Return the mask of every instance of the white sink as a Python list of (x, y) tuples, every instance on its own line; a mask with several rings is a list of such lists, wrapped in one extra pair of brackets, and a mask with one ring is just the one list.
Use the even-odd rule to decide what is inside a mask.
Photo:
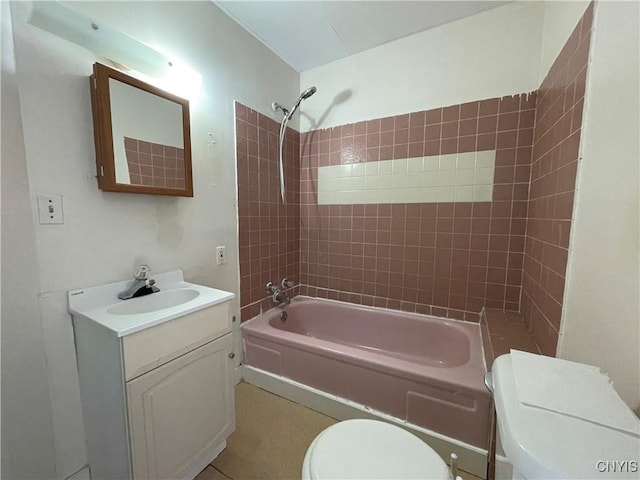
[(200, 295), (200, 291), (190, 288), (162, 291), (131, 299), (115, 305), (107, 310), (107, 312), (116, 315), (134, 315), (152, 312), (181, 305), (194, 299)]
[(77, 290), (68, 292), (69, 310), (75, 321), (82, 319), (93, 321), (117, 333), (118, 337), (128, 335), (150, 327), (230, 300), (236, 296), (232, 293), (192, 283), (184, 282), (182, 270), (153, 276), (160, 291), (143, 296), (126, 300), (120, 300), (117, 295), (131, 286), (131, 280)]

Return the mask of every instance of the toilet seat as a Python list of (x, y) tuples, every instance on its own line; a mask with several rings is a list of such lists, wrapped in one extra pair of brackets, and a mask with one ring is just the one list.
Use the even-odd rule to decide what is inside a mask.
[(304, 461), (302, 478), (310, 480), (347, 479), (434, 479), (449, 480), (451, 476), (448, 466), (438, 454), (416, 436), (401, 428), (379, 421), (358, 419), (339, 422), (320, 433), (308, 448)]

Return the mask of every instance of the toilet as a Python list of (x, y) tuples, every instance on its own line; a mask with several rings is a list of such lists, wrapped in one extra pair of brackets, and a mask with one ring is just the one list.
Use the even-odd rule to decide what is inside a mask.
[(440, 456), (418, 437), (399, 427), (381, 421), (358, 419), (339, 422), (326, 429), (317, 436), (307, 450), (303, 463), (302, 480), (357, 479), (429, 479), (450, 480), (452, 476), (448, 466)]
[[(615, 392), (610, 381), (595, 367), (550, 357), (546, 357), (512, 350), (510, 354), (501, 355), (493, 362), (491, 379), (487, 382), (494, 394), (497, 423), (495, 480), (550, 479), (576, 480), (593, 479), (640, 479), (640, 421)], [(543, 391), (546, 405), (536, 405), (538, 400), (528, 398), (527, 381), (535, 392)]]

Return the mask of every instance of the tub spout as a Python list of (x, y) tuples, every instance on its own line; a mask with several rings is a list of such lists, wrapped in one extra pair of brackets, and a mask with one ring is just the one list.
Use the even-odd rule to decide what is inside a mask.
[(275, 285), (270, 281), (266, 286), (266, 291), (267, 295), (271, 296), (273, 302), (277, 305), (285, 304), (289, 304), (290, 300), (287, 294), (283, 292)]
[(278, 305), (285, 304), (289, 304), (290, 300), (287, 294), (283, 292), (279, 292), (274, 293), (272, 297), (273, 302)]

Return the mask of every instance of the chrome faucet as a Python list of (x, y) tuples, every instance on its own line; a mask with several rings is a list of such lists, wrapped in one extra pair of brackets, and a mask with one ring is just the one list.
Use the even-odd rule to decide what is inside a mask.
[(145, 265), (141, 265), (136, 270), (133, 284), (125, 291), (118, 294), (118, 297), (123, 300), (129, 299), (154, 293), (159, 291), (159, 288), (155, 286), (155, 280), (151, 279), (151, 270), (149, 266)]
[(266, 286), (266, 292), (268, 296), (271, 296), (273, 302), (277, 305), (285, 304), (289, 304), (290, 300), (287, 294), (281, 291), (276, 285), (270, 282)]

